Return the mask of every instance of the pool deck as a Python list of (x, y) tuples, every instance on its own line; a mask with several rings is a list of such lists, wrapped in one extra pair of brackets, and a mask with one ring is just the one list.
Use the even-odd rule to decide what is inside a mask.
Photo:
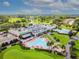
[[(30, 48), (40, 48), (40, 49), (47, 49), (47, 47), (45, 48), (45, 46), (48, 46), (46, 44), (49, 41), (47, 38), (40, 38), (39, 36), (38, 38), (33, 38), (28, 40), (24, 40), (22, 41), (22, 45), (26, 47), (30, 47)], [(43, 40), (41, 45), (37, 42), (38, 40), (40, 41)], [(33, 45), (29, 45), (33, 43), (35, 43)], [(44, 46), (43, 44), (45, 44)], [(41, 39), (41, 40), (40, 39)], [(40, 43), (41, 43), (41, 42)], [(43, 42), (44, 42), (44, 43)], [(35, 45), (34, 45), (35, 44)], [(42, 45), (42, 46), (41, 46)]]

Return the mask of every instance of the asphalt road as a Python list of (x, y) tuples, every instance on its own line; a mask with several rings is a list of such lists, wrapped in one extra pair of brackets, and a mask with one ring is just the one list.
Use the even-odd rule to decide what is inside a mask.
[[(71, 59), (70, 56), (70, 49), (71, 45), (67, 43), (66, 46), (66, 59)], [(75, 36), (71, 38), (69, 42), (72, 41), (79, 40), (79, 37)]]
[[(70, 59), (70, 49), (71, 45), (67, 43), (66, 46), (66, 59)], [(70, 42), (70, 41), (69, 40), (69, 42)]]

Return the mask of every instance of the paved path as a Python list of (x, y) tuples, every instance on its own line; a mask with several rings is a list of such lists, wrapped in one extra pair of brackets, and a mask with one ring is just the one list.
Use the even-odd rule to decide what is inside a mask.
[(79, 40), (79, 37), (75, 36), (74, 37), (73, 35), (72, 40)]
[(52, 33), (48, 32), (50, 33), (47, 33), (50, 38), (55, 41), (55, 40), (50, 34)]
[[(67, 43), (66, 46), (66, 59), (70, 59), (70, 49), (71, 45)], [(70, 42), (70, 41), (69, 40), (69, 42)]]

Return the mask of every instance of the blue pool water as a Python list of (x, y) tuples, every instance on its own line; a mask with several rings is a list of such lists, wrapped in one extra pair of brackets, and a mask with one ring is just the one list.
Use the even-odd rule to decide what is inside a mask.
[(36, 46), (41, 46), (45, 49), (49, 48), (48, 47), (47, 44), (47, 42), (45, 42), (44, 38), (37, 38), (35, 41), (31, 42), (29, 42), (29, 47)]

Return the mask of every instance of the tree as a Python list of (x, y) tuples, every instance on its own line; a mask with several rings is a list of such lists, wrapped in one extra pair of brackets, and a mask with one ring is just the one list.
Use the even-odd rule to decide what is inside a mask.
[(76, 19), (74, 25), (73, 24), (73, 29), (77, 31), (76, 35), (79, 31), (79, 19)]
[(70, 39), (73, 35), (72, 29), (70, 32), (69, 30), (68, 36), (69, 34)]
[(76, 44), (74, 43), (76, 42), (72, 41), (69, 43), (71, 46), (72, 47)]
[(51, 52), (52, 45), (55, 43), (51, 41), (50, 43), (48, 40), (47, 44), (49, 47), (49, 52)]
[(0, 22), (5, 23), (3, 22), (8, 22), (9, 17), (7, 16), (0, 16)]
[(58, 39), (54, 39), (58, 42), (60, 42), (60, 40)]
[(22, 35), (19, 35), (19, 38), (22, 39), (23, 38)]
[(61, 24), (61, 19), (54, 19), (53, 22), (54, 24), (58, 25), (58, 28)]
[(60, 47), (65, 49), (65, 45), (63, 45)]
[(14, 23), (14, 27), (17, 28), (21, 27), (21, 23)]
[(75, 42), (73, 41), (70, 42), (71, 46), (70, 48), (71, 58), (73, 59), (77, 59), (77, 56), (75, 52), (74, 53), (74, 48)]
[(40, 17), (40, 22), (44, 22), (45, 21), (45, 17), (43, 16)]
[(70, 55), (71, 59), (77, 59), (77, 54), (73, 51), (75, 50), (70, 50), (71, 56)]

